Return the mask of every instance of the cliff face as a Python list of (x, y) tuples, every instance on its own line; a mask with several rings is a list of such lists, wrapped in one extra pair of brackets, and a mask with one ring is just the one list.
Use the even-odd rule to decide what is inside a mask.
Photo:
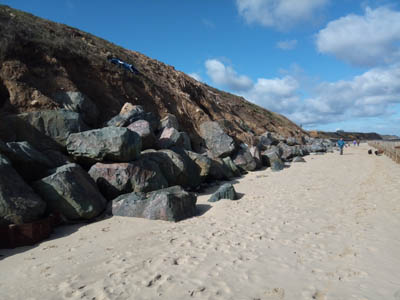
[(311, 137), (317, 138), (328, 139), (338, 140), (338, 139), (342, 138), (347, 141), (360, 140), (381, 140), (382, 138), (383, 137), (376, 133), (370, 133), (348, 132), (340, 131), (334, 132), (314, 131), (310, 131), (309, 133)]
[[(283, 116), (269, 111), (251, 103), (240, 97), (220, 91), (197, 81), (172, 67), (137, 52), (124, 49), (104, 40), (71, 27), (41, 19), (26, 13), (4, 6), (0, 6), (0, 113), (5, 114), (62, 108), (55, 100), (55, 95), (60, 92), (78, 91), (89, 97), (97, 107), (99, 114), (95, 127), (100, 126), (119, 112), (123, 104), (127, 102), (140, 105), (162, 118), (167, 113), (175, 114), (183, 129), (189, 133), (195, 146), (201, 141), (198, 134), (200, 124), (208, 120), (221, 121), (229, 134), (237, 140), (251, 144), (254, 136), (267, 131), (275, 132), (287, 137), (308, 134)], [(136, 75), (107, 61), (107, 55), (112, 55), (135, 66), (141, 73)]]

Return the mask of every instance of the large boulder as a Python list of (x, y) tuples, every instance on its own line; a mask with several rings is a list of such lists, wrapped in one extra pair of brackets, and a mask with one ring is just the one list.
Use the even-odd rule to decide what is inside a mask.
[(201, 171), (200, 167), (194, 162), (188, 154), (187, 151), (182, 148), (178, 147), (173, 147), (171, 150), (180, 155), (180, 157), (184, 163), (184, 176), (178, 181), (178, 185), (185, 187), (193, 188), (197, 188), (201, 183), (202, 179), (200, 175)]
[(6, 143), (4, 143), (0, 138), (0, 154), (3, 153), (3, 154), (9, 151), (8, 147), (7, 147)]
[(161, 149), (167, 149), (175, 147), (180, 147), (185, 149), (191, 151), (191, 143), (189, 135), (185, 132), (180, 132), (175, 129), (176, 128), (170, 127), (166, 127), (162, 131), (158, 140), (158, 148)]
[(149, 149), (141, 152), (141, 159), (148, 159), (154, 162), (158, 165), (160, 169), (167, 181), (169, 186), (177, 185), (177, 177), (180, 176), (184, 168), (184, 164), (182, 160), (176, 159), (175, 164), (167, 153), (171, 153), (172, 156), (174, 151), (168, 150), (162, 152), (151, 149)]
[(80, 92), (74, 91), (70, 91), (64, 92), (58, 92), (53, 96), (53, 100), (54, 100), (65, 109), (79, 113), (80, 113), (84, 122), (89, 125), (96, 126), (98, 121), (99, 112), (96, 106), (90, 98)]
[(247, 171), (253, 171), (257, 168), (257, 164), (252, 155), (249, 149), (246, 145), (242, 144), (240, 147), (239, 151), (234, 155), (233, 160), (236, 166), (237, 166), (241, 169)]
[(120, 162), (128, 162), (136, 159), (140, 156), (141, 144), (141, 139), (138, 134), (126, 128), (116, 127), (106, 127), (104, 128), (87, 131), (70, 135), (67, 141), (67, 149), (70, 154), (83, 162), (94, 163), (106, 160)]
[(60, 110), (38, 111), (20, 114), (19, 113), (18, 117), (27, 122), (40, 132), (51, 138), (59, 144), (64, 147), (66, 144), (67, 139), (70, 134), (85, 131), (90, 129), (83, 121), (79, 113), (62, 109)]
[(101, 194), (92, 178), (77, 164), (69, 164), (60, 167), (53, 170), (53, 174), (46, 177), (33, 183), (33, 187), (36, 191), (47, 203), (50, 212), (58, 212), (70, 220), (89, 220), (99, 215), (105, 208), (106, 204), (106, 200)]
[[(219, 158), (211, 158), (211, 163), (209, 171), (208, 181), (219, 180), (228, 180), (233, 178), (237, 176), (238, 175), (235, 175), (230, 166), (229, 163), (225, 163), (223, 159)], [(232, 161), (231, 158), (230, 161)], [(240, 170), (239, 173), (240, 175)]]
[(182, 146), (183, 142), (183, 139), (180, 134), (178, 130), (172, 127), (167, 127), (162, 130), (162, 131), (157, 143), (159, 149), (166, 149), (170, 148), (174, 146)]
[(322, 139), (322, 143), (326, 148), (326, 152), (333, 152), (334, 146), (335, 148), (336, 143), (335, 143), (332, 141), (328, 139), (324, 139), (323, 141)]
[(289, 161), (294, 157), (299, 156), (303, 156), (307, 154), (307, 151), (303, 151), (304, 147), (300, 146), (301, 145), (290, 146), (282, 142), (281, 141), (278, 145), (278, 146), (280, 149), (281, 154), (281, 158), (285, 161)]
[(40, 219), (43, 215), (46, 208), (46, 204), (18, 174), (13, 168), (10, 161), (0, 153), (0, 225), (15, 224), (19, 224), (31, 222)]
[(300, 148), (299, 149), (299, 152), (301, 152), (301, 156), (305, 156), (310, 154), (308, 150), (308, 149), (307, 145), (300, 145), (296, 147)]
[(137, 120), (128, 126), (127, 128), (135, 132), (141, 137), (142, 143), (142, 150), (149, 149), (154, 149), (155, 141), (156, 143), (156, 138), (149, 122), (145, 120)]
[(142, 106), (138, 105), (133, 105), (130, 103), (125, 103), (121, 110), (119, 114), (107, 122), (106, 126), (126, 127), (136, 121), (140, 120), (144, 120), (148, 121), (153, 129), (158, 128), (159, 123), (159, 119), (151, 112), (145, 112)]
[(269, 146), (274, 145), (276, 145), (280, 142), (268, 131), (258, 137), (258, 145), (257, 145), (260, 150), (263, 151), (267, 150)]
[(292, 162), (296, 162), (294, 163), (301, 162), (306, 162), (303, 157), (299, 156), (297, 156), (293, 158)]
[(179, 133), (181, 137), (182, 143), (181, 147), (185, 149), (185, 150), (192, 151), (191, 142), (189, 135), (185, 132), (181, 132)]
[(197, 165), (200, 170), (200, 177), (204, 180), (207, 178), (210, 172), (211, 164), (211, 159), (209, 158), (205, 155), (190, 151), (186, 151), (187, 154), (193, 162)]
[(126, 102), (122, 107), (119, 113), (121, 115), (125, 115), (129, 113), (133, 110), (139, 110), (144, 111), (143, 107), (139, 105), (135, 105), (129, 102)]
[(112, 201), (111, 211), (113, 215), (121, 216), (147, 218), (147, 219), (171, 221), (179, 221), (186, 218), (194, 216), (196, 213), (196, 196), (193, 194), (185, 191), (178, 185), (146, 194), (138, 193), (133, 193), (122, 195)]
[(288, 161), (293, 155), (292, 151), (292, 147), (286, 144), (287, 143), (280, 142), (278, 145), (282, 154), (281, 157), (284, 161)]
[(293, 146), (298, 145), (298, 139), (295, 137), (288, 137), (285, 142), (285, 144), (287, 144), (289, 146)]
[(224, 184), (218, 188), (218, 190), (214, 193), (212, 195), (209, 199), (208, 202), (216, 202), (222, 199), (236, 200), (237, 199), (237, 195), (235, 190), (232, 184), (228, 183), (226, 183)]
[(270, 166), (269, 158), (266, 154), (271, 152), (275, 152), (278, 157), (281, 157), (282, 153), (282, 149), (277, 146), (270, 146), (267, 148), (268, 149), (261, 152), (261, 156), (262, 162), (264, 166)]
[(59, 167), (66, 164), (73, 163), (74, 161), (72, 157), (68, 156), (61, 152), (56, 150), (49, 149), (47, 150), (42, 150), (41, 153), (45, 156), (51, 161), (54, 166), (53, 168)]
[(284, 143), (286, 142), (286, 138), (280, 134), (275, 132), (271, 133), (271, 136), (277, 141), (276, 144), (273, 145), (275, 145), (281, 142), (285, 142)]
[(220, 125), (216, 122), (209, 121), (201, 124), (200, 127), (200, 135), (204, 140), (207, 148), (210, 150), (214, 157), (222, 158), (230, 155), (235, 149), (235, 144), (233, 139), (228, 135), (224, 132)]
[(233, 175), (233, 177), (237, 177), (241, 176), (241, 172), (237, 165), (233, 162), (232, 158), (228, 156), (229, 157), (224, 157), (222, 160), (226, 168), (228, 168)]
[(281, 159), (276, 150), (275, 149), (271, 149), (263, 152), (264, 157), (266, 157), (268, 161), (268, 166), (270, 166), (272, 171), (279, 171), (283, 169), (284, 168), (284, 164)]
[(40, 151), (53, 150), (62, 151), (63, 147), (53, 139), (44, 133), (40, 131), (28, 122), (21, 118), (21, 115), (9, 115), (7, 116), (2, 116), (0, 119), (0, 138), (5, 142), (19, 142), (26, 141), (30, 143), (34, 148)]
[(21, 176), (24, 180), (31, 181), (39, 179), (43, 177), (46, 173), (48, 169), (55, 168), (56, 164), (45, 156), (45, 155), (38, 151), (27, 142), (10, 142), (0, 147), (0, 152), (7, 156), (11, 161), (13, 166), (16, 170)]
[(146, 114), (142, 106), (138, 105), (124, 105), (120, 113), (107, 122), (107, 126), (125, 127), (138, 120), (145, 119), (145, 114)]
[(312, 144), (314, 141), (316, 139), (309, 136), (304, 136), (303, 138), (305, 143), (308, 144)]
[(160, 120), (159, 128), (157, 128), (161, 131), (162, 131), (166, 128), (173, 128), (179, 131), (180, 127), (177, 119), (175, 115), (171, 114), (167, 114), (164, 118)]
[(250, 154), (251, 154), (253, 158), (256, 163), (256, 169), (260, 169), (261, 168), (263, 164), (262, 165), (262, 160), (261, 153), (258, 147), (256, 146), (252, 146), (249, 148)]
[(311, 145), (310, 144), (308, 150), (311, 154), (312, 153), (326, 152), (327, 148), (320, 139), (315, 139)]
[(113, 199), (122, 194), (133, 192), (148, 192), (168, 187), (168, 182), (164, 177), (157, 164), (151, 160), (142, 158), (138, 160), (127, 163), (97, 163), (90, 168), (89, 175), (94, 179), (103, 195), (109, 200)]
[(201, 183), (200, 173), (200, 169), (190, 158), (183, 149), (175, 148), (174, 147), (174, 151), (169, 149), (165, 149), (157, 151), (151, 150), (147, 150), (142, 152), (142, 157), (153, 161), (158, 164), (164, 176), (167, 180), (169, 186), (180, 185), (185, 187), (189, 187), (193, 188), (197, 186)]

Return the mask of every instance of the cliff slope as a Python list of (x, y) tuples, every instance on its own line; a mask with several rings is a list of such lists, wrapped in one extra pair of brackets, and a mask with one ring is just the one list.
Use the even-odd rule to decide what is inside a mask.
[[(68, 26), (48, 21), (6, 6), (0, 6), (0, 114), (9, 114), (47, 109), (58, 109), (62, 107), (53, 98), (59, 92), (78, 91), (89, 97), (96, 105), (100, 113), (95, 127), (101, 125), (119, 112), (125, 102), (141, 105), (148, 111), (155, 113), (161, 118), (168, 113), (175, 114), (183, 129), (189, 133), (195, 146), (200, 142), (199, 133), (199, 125), (205, 121), (222, 121), (228, 133), (237, 140), (251, 144), (254, 136), (261, 134), (267, 130), (278, 133), (286, 137), (292, 136), (307, 135), (302, 129), (283, 116), (269, 111), (247, 101), (243, 98), (218, 90), (200, 82), (166, 64), (150, 58), (140, 53), (124, 49), (102, 39)], [(109, 54), (136, 66), (140, 73), (136, 75), (110, 63), (106, 58)]]
[(347, 141), (358, 140), (379, 140), (383, 139), (382, 136), (377, 133), (372, 132), (370, 133), (351, 132), (339, 131), (334, 132), (314, 131), (310, 131), (309, 133), (311, 137), (317, 138), (328, 139), (338, 140), (338, 139), (342, 138)]

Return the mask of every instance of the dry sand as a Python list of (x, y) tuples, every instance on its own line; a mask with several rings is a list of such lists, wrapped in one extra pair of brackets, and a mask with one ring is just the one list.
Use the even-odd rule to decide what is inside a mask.
[(58, 227), (51, 239), (32, 247), (25, 247), (12, 250), (0, 250), (0, 299), (241, 299), (359, 299), (400, 299), (400, 167), (384, 156), (367, 155), (367, 144), (356, 148), (346, 148), (343, 157), (335, 153), (308, 156), (305, 163), (297, 163), (279, 173), (272, 173), (269, 169), (251, 173), (235, 182), (235, 189), (244, 196), (238, 201), (223, 200), (212, 204), (207, 202), (209, 194), (198, 196), (200, 216), (177, 223), (130, 218), (116, 217), (85, 226)]

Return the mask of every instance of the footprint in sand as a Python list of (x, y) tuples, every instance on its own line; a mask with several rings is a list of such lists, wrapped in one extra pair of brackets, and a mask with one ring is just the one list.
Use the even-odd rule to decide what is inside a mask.
[(160, 274), (158, 274), (154, 276), (153, 279), (152, 279), (146, 283), (145, 284), (146, 287), (150, 287), (154, 286), (154, 284), (162, 278), (162, 275)]
[(95, 298), (96, 291), (92, 288), (83, 283), (82, 282), (78, 276), (75, 276), (70, 278), (58, 285), (58, 290), (62, 293), (65, 298), (87, 299), (91, 299)]
[(322, 291), (312, 286), (310, 286), (300, 294), (302, 294), (302, 299), (309, 300), (311, 299), (316, 300), (327, 300), (326, 291)]
[(268, 300), (283, 300), (285, 297), (285, 290), (282, 288), (271, 288), (264, 292), (263, 297), (259, 298), (253, 298), (256, 299), (265, 299), (266, 296)]
[(338, 270), (333, 274), (332, 278), (336, 278), (341, 281), (350, 281), (361, 278), (366, 278), (370, 275), (366, 272), (357, 270), (350, 269), (348, 268), (346, 269)]
[(194, 266), (199, 264), (198, 258), (196, 256), (188, 255), (185, 255), (171, 259), (169, 258), (165, 259), (171, 261), (171, 264), (176, 266), (189, 264)]
[(206, 291), (206, 287), (202, 286), (197, 288), (193, 290), (191, 290), (189, 291), (189, 295), (192, 297), (201, 296), (202, 293)]
[(321, 300), (326, 300), (327, 298), (326, 299), (326, 294), (323, 292), (318, 290), (312, 295), (312, 299)]

